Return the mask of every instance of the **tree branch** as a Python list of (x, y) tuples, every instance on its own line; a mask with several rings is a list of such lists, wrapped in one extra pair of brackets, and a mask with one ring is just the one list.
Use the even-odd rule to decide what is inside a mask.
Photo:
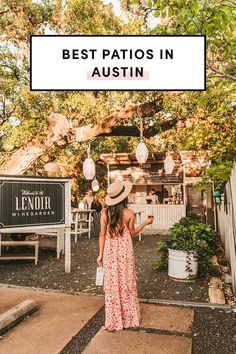
[[(135, 126), (115, 126), (111, 129), (111, 133), (102, 133), (98, 135), (98, 137), (107, 136), (122, 136), (139, 137), (140, 135), (140, 130)], [(159, 123), (155, 126), (148, 127), (144, 128), (143, 135), (146, 138), (150, 138), (160, 133), (160, 132), (168, 130), (175, 126), (177, 122), (176, 120), (170, 120), (172, 121), (167, 121)]]
[(138, 113), (142, 117), (154, 116), (158, 112), (162, 109), (162, 100), (156, 102), (149, 102), (138, 106), (134, 104), (126, 107), (120, 110), (114, 112), (103, 120), (94, 125), (91, 124), (86, 126), (80, 127), (75, 129), (76, 141), (79, 142), (87, 141), (97, 136), (103, 135), (110, 135), (112, 132), (112, 128), (121, 120), (133, 118), (135, 113)]
[(221, 72), (212, 66), (208, 64), (207, 67), (211, 69), (211, 70), (217, 74), (218, 75), (213, 75), (217, 77), (222, 77), (227, 78), (233, 81), (236, 81), (236, 77), (231, 75), (226, 74)]
[[(138, 106), (134, 104), (114, 112), (103, 120), (94, 125), (90, 124), (79, 128), (71, 128), (67, 118), (59, 114), (53, 113), (48, 117), (48, 127), (45, 133), (46, 138), (43, 143), (39, 143), (34, 139), (30, 142), (13, 153), (8, 161), (0, 167), (0, 174), (21, 175), (41, 156), (49, 151), (54, 145), (61, 146), (74, 142), (82, 142), (90, 140), (95, 137), (104, 135), (115, 135), (115, 131), (121, 135), (122, 130), (133, 128), (132, 134), (138, 134), (133, 136), (139, 136), (139, 131), (137, 128), (133, 127), (118, 126), (114, 131), (112, 131), (117, 122), (123, 119), (132, 118), (136, 111), (142, 117), (152, 116), (163, 108), (161, 99), (159, 102), (149, 102)], [(158, 126), (156, 131), (151, 128), (146, 131), (146, 136), (152, 136), (158, 133)], [(171, 126), (170, 122), (166, 122), (166, 126), (163, 123), (161, 129), (165, 127)], [(129, 133), (127, 130), (127, 134), (131, 134), (131, 129)]]
[(0, 16), (1, 16), (6, 13), (9, 12), (9, 9), (5, 9), (7, 10), (0, 11)]

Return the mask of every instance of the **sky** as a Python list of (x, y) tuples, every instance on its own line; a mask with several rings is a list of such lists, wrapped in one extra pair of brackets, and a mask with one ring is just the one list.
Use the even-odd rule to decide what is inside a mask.
[(120, 2), (119, 0), (102, 0), (105, 5), (106, 3), (106, 5), (110, 3), (113, 5), (113, 8), (116, 15), (120, 16), (122, 13), (121, 9)]
[[(106, 5), (111, 4), (113, 5), (113, 9), (116, 15), (120, 17), (122, 17), (122, 10), (120, 4), (120, 0), (102, 0), (102, 2)], [(160, 20), (154, 17), (149, 16), (148, 23), (148, 25), (150, 28), (151, 29), (157, 26), (160, 21)], [(54, 32), (47, 28), (45, 34), (54, 34)], [(39, 3), (42, 1), (40, 0), (32, 0), (33, 3)]]

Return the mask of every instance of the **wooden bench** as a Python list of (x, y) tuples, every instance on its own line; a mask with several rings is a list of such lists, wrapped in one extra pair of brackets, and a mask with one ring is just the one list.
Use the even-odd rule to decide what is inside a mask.
[(36, 231), (39, 236), (53, 237), (55, 238), (56, 236), (56, 242), (57, 258), (59, 259), (61, 254), (64, 254), (64, 229), (60, 229), (62, 228), (58, 229), (45, 229), (41, 231)]
[[(36, 266), (38, 263), (38, 257), (39, 245), (39, 241), (1, 241), (1, 238), (0, 240), (0, 260), (20, 259), (27, 259), (34, 260)], [(2, 256), (1, 254), (1, 250), (2, 246), (34, 246), (35, 248), (35, 254), (30, 256), (24, 255), (16, 255), (18, 256), (12, 255)]]
[[(40, 236), (43, 236), (56, 238), (56, 244), (57, 258), (59, 259), (61, 254), (64, 254), (64, 228), (46, 228), (46, 227), (36, 231), (34, 230), (36, 229), (30, 229), (26, 231), (21, 231), (21, 233), (31, 233), (32, 235), (36, 233)], [(39, 240), (39, 244), (41, 247), (41, 243)], [(1, 233), (0, 235), (0, 240), (1, 238)], [(54, 245), (53, 248), (55, 248)]]

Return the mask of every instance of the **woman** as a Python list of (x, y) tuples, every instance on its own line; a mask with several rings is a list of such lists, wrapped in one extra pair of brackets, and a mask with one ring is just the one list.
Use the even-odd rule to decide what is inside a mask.
[(127, 198), (132, 188), (132, 183), (127, 182), (116, 182), (110, 185), (107, 190), (106, 202), (107, 208), (102, 211), (101, 220), (101, 230), (99, 240), (99, 255), (96, 262), (100, 265), (103, 264), (104, 272), (104, 283), (103, 285), (105, 293), (105, 326), (102, 328), (112, 331), (130, 327), (135, 327), (139, 326), (140, 316), (140, 311), (137, 290), (134, 255), (133, 251), (132, 238), (138, 234), (145, 226), (153, 222), (153, 217), (148, 219), (136, 228), (134, 227), (135, 217), (134, 212), (127, 208), (128, 200)]
[(70, 197), (71, 204), (71, 208), (78, 208), (78, 202), (77, 198), (75, 194), (71, 194)]
[(100, 229), (100, 222), (102, 206), (97, 196), (94, 196), (94, 197), (93, 201), (91, 205), (91, 209), (94, 210), (93, 215), (92, 213), (93, 219), (93, 225), (94, 237), (98, 238), (99, 237)]

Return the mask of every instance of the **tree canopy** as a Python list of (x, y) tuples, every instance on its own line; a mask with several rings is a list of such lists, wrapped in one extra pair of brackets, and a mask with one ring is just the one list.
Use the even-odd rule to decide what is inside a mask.
[[(86, 154), (86, 143), (75, 139), (75, 131), (84, 126), (91, 127), (104, 127), (92, 143), (93, 158), (99, 159), (99, 153), (112, 152), (133, 151), (138, 141), (137, 137), (139, 122), (133, 113), (142, 104), (155, 103), (156, 108), (151, 113), (143, 112), (144, 124), (150, 149), (154, 151), (164, 151), (169, 143), (174, 150), (209, 150), (212, 166), (205, 173), (205, 180), (210, 178), (220, 187), (227, 180), (232, 163), (236, 155), (235, 143), (236, 137), (235, 98), (235, 84), (236, 80), (235, 67), (235, 2), (218, 0), (184, 1), (121, 1), (123, 12), (122, 18), (115, 15), (111, 5), (104, 5), (101, 0), (44, 0), (40, 1), (22, 0), (2, 0), (0, 7), (0, 127), (0, 153), (1, 173), (13, 157), (23, 153), (26, 146), (44, 146), (45, 150), (40, 152), (29, 164), (25, 174), (45, 174), (43, 167), (45, 163), (54, 160), (59, 162), (63, 175), (72, 175), (77, 180), (82, 192), (87, 185), (82, 182), (81, 167)], [(31, 92), (29, 88), (29, 35), (46, 33), (75, 34), (207, 34), (207, 92), (112, 92)], [(56, 114), (66, 117), (68, 124), (68, 129), (64, 137), (49, 134), (54, 123), (49, 118)], [(151, 17), (157, 17), (157, 24), (153, 29), (147, 24)], [(98, 173), (104, 181), (105, 167), (100, 164)], [(117, 133), (123, 130), (122, 137)]]

